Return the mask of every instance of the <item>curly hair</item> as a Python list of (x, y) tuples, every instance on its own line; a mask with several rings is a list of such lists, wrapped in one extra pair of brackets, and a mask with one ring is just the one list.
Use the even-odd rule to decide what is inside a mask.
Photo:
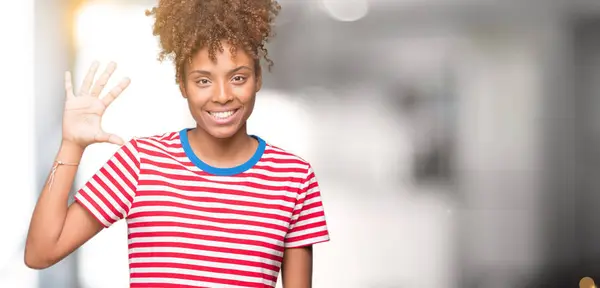
[(267, 62), (269, 71), (273, 65), (273, 61), (269, 59), (266, 44), (274, 35), (273, 28), (273, 22), (281, 8), (276, 0), (160, 0), (157, 6), (150, 10), (146, 10), (146, 16), (154, 16), (153, 35), (158, 36), (161, 49), (158, 56), (159, 61), (170, 60), (175, 63), (176, 77), (176, 83), (180, 81), (186, 62), (191, 62), (194, 53), (208, 47), (209, 58), (215, 62), (217, 51), (223, 52), (222, 41), (227, 41), (231, 47), (231, 52), (234, 56), (237, 49), (242, 49), (253, 58), (258, 66), (262, 57)]

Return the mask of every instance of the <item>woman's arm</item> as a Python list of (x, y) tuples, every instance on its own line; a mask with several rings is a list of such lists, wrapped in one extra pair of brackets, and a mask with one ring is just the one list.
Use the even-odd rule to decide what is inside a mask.
[[(34, 269), (43, 269), (51, 266), (61, 260), (104, 228), (98, 221), (79, 204), (75, 202), (69, 207), (67, 206), (69, 193), (77, 171), (77, 166), (71, 165), (55, 166), (56, 170), (44, 187), (34, 210), (29, 229), (26, 245), (24, 259), (27, 266)], [(70, 143), (63, 143), (55, 160), (67, 163), (79, 163), (84, 150)], [(51, 183), (52, 189), (48, 189)]]
[(300, 189), (292, 215), (289, 228), (285, 238), (285, 247), (282, 265), (282, 279), (284, 288), (308, 288), (312, 287), (313, 254), (313, 245), (329, 241), (330, 239), (318, 182), (312, 167), (308, 165), (307, 170), (304, 175)]
[(312, 246), (306, 246), (308, 247), (294, 248), (285, 248), (282, 266), (282, 278), (283, 288), (312, 288), (312, 275), (313, 257)]
[(100, 231), (103, 226), (101, 222), (97, 221), (92, 213), (88, 213), (82, 205), (76, 202), (68, 207), (68, 197), (81, 159), (85, 148), (94, 143), (109, 142), (115, 144), (123, 144), (123, 140), (116, 136), (104, 132), (101, 127), (101, 118), (106, 109), (111, 103), (129, 85), (129, 79), (124, 79), (104, 97), (99, 99), (99, 95), (116, 68), (116, 63), (110, 63), (104, 72), (92, 86), (99, 65), (96, 61), (91, 66), (79, 91), (75, 94), (72, 86), (70, 72), (65, 73), (65, 80), (66, 100), (63, 117), (62, 136), (63, 140), (47, 182), (43, 188), (33, 213), (27, 237), (24, 258), (25, 264), (29, 267), (35, 269), (42, 269), (53, 265), (68, 255)]

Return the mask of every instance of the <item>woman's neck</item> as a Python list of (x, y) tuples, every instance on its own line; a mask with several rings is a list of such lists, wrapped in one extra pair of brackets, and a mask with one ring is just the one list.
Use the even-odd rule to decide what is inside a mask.
[(231, 137), (227, 138), (218, 138), (214, 137), (199, 127), (188, 132), (188, 138), (194, 154), (204, 162), (211, 166), (219, 168), (231, 168), (242, 164), (249, 160), (254, 154), (258, 147), (258, 141), (248, 135), (246, 129), (245, 125)]

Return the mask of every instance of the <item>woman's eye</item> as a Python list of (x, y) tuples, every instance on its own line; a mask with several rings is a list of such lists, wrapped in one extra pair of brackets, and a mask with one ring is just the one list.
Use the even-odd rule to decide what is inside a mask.
[(210, 82), (209, 80), (205, 79), (201, 79), (197, 81), (197, 84), (204, 85), (209, 84)]
[(231, 79), (235, 82), (241, 82), (245, 80), (245, 77), (241, 76), (236, 76)]

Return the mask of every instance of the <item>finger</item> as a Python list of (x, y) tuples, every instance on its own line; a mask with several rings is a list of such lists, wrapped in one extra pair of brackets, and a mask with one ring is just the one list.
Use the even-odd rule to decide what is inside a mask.
[(69, 98), (74, 97), (72, 82), (72, 77), (70, 72), (66, 70), (65, 75), (65, 87), (66, 97)]
[(108, 107), (130, 84), (130, 79), (128, 78), (124, 78), (121, 82), (110, 91), (107, 95), (102, 98), (102, 100), (105, 106)]
[(99, 65), (98, 61), (94, 61), (90, 67), (86, 76), (79, 91), (78, 95), (87, 94), (89, 91)]
[(112, 75), (116, 68), (116, 62), (112, 62), (107, 65), (107, 66), (105, 70), (95, 83), (90, 93), (90, 95), (94, 97), (98, 97)]
[(95, 140), (97, 142), (106, 142), (118, 145), (122, 145), (125, 143), (123, 139), (120, 137), (116, 135), (107, 133), (103, 131), (96, 135)]

